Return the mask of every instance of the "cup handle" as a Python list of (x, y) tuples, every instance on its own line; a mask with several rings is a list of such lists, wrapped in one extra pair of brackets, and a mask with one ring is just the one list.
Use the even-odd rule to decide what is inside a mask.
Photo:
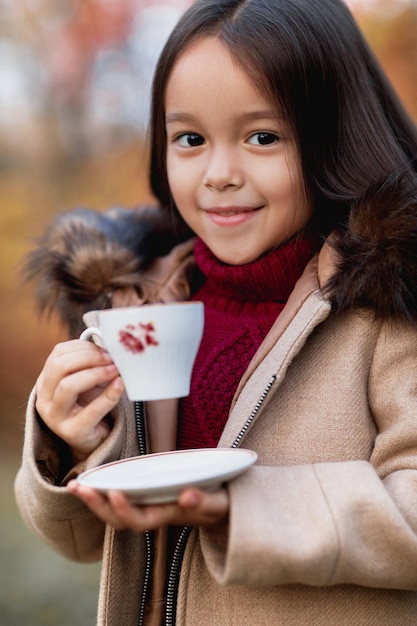
[(88, 341), (94, 336), (98, 336), (101, 340), (102, 338), (102, 334), (99, 328), (95, 327), (87, 327), (81, 334), (79, 338), (79, 339), (84, 341)]

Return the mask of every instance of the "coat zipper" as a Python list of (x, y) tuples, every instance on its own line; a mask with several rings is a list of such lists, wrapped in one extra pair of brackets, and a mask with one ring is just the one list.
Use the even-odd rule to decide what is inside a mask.
[[(138, 623), (138, 626), (142, 626), (143, 624), (145, 605), (150, 578), (151, 566), (151, 533), (147, 531), (145, 532), (146, 554), (146, 558), (145, 573), (141, 599)], [(143, 402), (135, 402), (134, 404), (136, 428), (140, 455), (146, 454), (146, 444), (144, 418), (144, 407)]]
[(182, 530), (174, 551), (174, 553), (170, 569), (167, 588), (165, 620), (165, 626), (175, 626), (175, 617), (176, 601), (179, 578), (179, 574), (184, 553), (188, 538), (192, 529), (192, 526), (184, 526)]
[[(179, 579), (179, 574), (183, 556), (185, 551), (186, 544), (192, 528), (186, 525), (182, 530), (181, 534), (176, 546), (168, 580), (165, 620), (165, 626), (175, 626), (175, 615), (174, 615)], [(231, 447), (238, 448), (242, 440), (256, 416), (270, 391), (276, 379), (276, 375), (273, 375), (244, 425)]]
[(269, 393), (276, 379), (276, 375), (273, 375), (254, 408), (248, 419), (238, 435), (235, 440), (231, 447), (236, 448), (240, 445), (241, 441), (245, 435), (261, 407), (265, 399)]

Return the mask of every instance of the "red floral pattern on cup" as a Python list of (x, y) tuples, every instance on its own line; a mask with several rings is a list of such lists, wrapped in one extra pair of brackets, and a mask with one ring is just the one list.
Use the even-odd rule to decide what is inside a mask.
[(134, 354), (142, 353), (149, 346), (157, 346), (159, 344), (155, 336), (156, 331), (153, 323), (151, 322), (145, 323), (139, 322), (136, 326), (131, 324), (126, 325), (125, 329), (119, 330), (119, 341), (126, 349)]

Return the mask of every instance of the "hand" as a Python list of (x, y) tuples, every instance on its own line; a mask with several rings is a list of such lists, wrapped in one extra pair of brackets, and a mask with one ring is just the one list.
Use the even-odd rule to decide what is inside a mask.
[(106, 496), (94, 489), (80, 485), (77, 481), (73, 480), (68, 483), (69, 491), (80, 498), (102, 521), (107, 523), (119, 530), (130, 529), (140, 533), (168, 525), (212, 526), (225, 520), (229, 512), (229, 498), (227, 490), (223, 488), (213, 492), (209, 492), (195, 488), (185, 488), (181, 493), (177, 502), (171, 503), (139, 506), (132, 504), (124, 494), (118, 491), (110, 491)]
[(69, 447), (75, 462), (83, 460), (107, 438), (111, 427), (108, 422), (103, 419), (118, 402), (123, 390), (123, 385), (116, 368), (107, 352), (91, 342), (76, 340), (58, 344), (53, 350), (47, 360), (37, 382), (37, 394), (36, 409), (48, 428), (66, 443)]

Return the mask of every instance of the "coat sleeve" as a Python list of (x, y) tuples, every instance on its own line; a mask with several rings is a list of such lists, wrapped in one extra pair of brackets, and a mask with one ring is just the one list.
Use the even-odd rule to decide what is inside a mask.
[(68, 492), (59, 476), (68, 470), (71, 477), (86, 469), (108, 461), (120, 454), (123, 446), (123, 436), (122, 419), (116, 421), (111, 434), (104, 444), (97, 449), (85, 463), (74, 468), (62, 467), (62, 460), (65, 454), (41, 424), (35, 409), (36, 389), (31, 394), (28, 405), (22, 463), (15, 480), (15, 497), (21, 516), (30, 529), (58, 552), (69, 559), (81, 562), (90, 562), (101, 558), (105, 526), (80, 500)]
[(280, 467), (256, 466), (229, 484), (231, 507), (229, 527), (225, 530), (201, 530), (201, 546), (210, 572), (219, 583), (254, 585), (277, 585), (295, 583), (318, 586), (352, 584), (377, 588), (417, 590), (417, 337), (415, 329), (404, 323), (391, 322), (383, 325), (376, 347), (368, 381), (368, 400), (377, 428), (377, 434), (370, 459)]

